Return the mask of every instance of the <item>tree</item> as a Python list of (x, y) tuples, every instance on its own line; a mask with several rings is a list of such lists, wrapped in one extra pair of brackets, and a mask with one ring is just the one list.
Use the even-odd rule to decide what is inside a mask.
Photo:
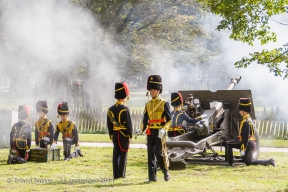
[(180, 77), (187, 78), (192, 78), (198, 74), (186, 75), (188, 71), (193, 71), (200, 66), (204, 70), (210, 66), (212, 62), (216, 59), (220, 50), (217, 33), (208, 27), (204, 26), (204, 20), (208, 18), (213, 19), (209, 11), (194, 0), (168, 0), (146, 1), (134, 0), (130, 1), (120, 0), (77, 0), (79, 1), (72, 1), (90, 9), (108, 33), (109, 31), (114, 38), (123, 48), (127, 54), (127, 58), (123, 58), (122, 64), (118, 66), (124, 79), (131, 78), (138, 79), (142, 77), (146, 77), (151, 71), (155, 70), (152, 61), (158, 53), (173, 63), (173, 67), (180, 71), (183, 75)]
[[(239, 41), (253, 45), (255, 40), (259, 40), (260, 44), (263, 45), (268, 43), (277, 41), (277, 34), (270, 30), (269, 21), (273, 16), (285, 13), (285, 6), (288, 5), (288, 0), (203, 0), (196, 0), (204, 4), (202, 5), (213, 13), (222, 17), (222, 19), (217, 27), (217, 30), (227, 29), (231, 31), (230, 38)], [(273, 72), (277, 76), (283, 77), (284, 79), (288, 77), (288, 54), (287, 43), (281, 47), (268, 50), (265, 49), (258, 52), (250, 53), (249, 57), (245, 57), (235, 63), (235, 67), (240, 68), (245, 68), (252, 63), (256, 62), (269, 68), (270, 72)], [(284, 63), (286, 68), (282, 69), (280, 65)]]

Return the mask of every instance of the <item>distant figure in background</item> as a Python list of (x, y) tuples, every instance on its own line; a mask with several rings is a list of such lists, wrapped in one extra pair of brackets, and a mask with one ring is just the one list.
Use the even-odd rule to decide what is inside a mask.
[(254, 134), (254, 125), (252, 120), (249, 114), (251, 111), (251, 99), (249, 98), (240, 98), (238, 108), (240, 114), (243, 118), (243, 119), (240, 124), (238, 140), (231, 140), (226, 142), (225, 153), (225, 159), (229, 161), (228, 162), (227, 166), (229, 166), (234, 167), (233, 160), (233, 148), (240, 149), (240, 156), (241, 154), (243, 160), (247, 166), (252, 165), (271, 165), (275, 167), (276, 165), (274, 159), (270, 158), (269, 160), (253, 160), (253, 158), (252, 158), (254, 150), (256, 146)]
[[(54, 140), (52, 146), (51, 144), (50, 150), (51, 150), (55, 149), (57, 142), (60, 131), (61, 132), (63, 140), (63, 146), (64, 150), (63, 152), (65, 161), (69, 161), (71, 158), (81, 156), (82, 158), (83, 154), (79, 148), (79, 140), (77, 128), (75, 123), (68, 119), (69, 113), (68, 103), (67, 102), (63, 102), (59, 104), (57, 109), (58, 113), (61, 117), (61, 121), (57, 124), (54, 136)], [(71, 145), (75, 145), (74, 152), (71, 155)]]
[(9, 154), (7, 164), (25, 163), (29, 156), (28, 153), (30, 151), (31, 141), (31, 126), (29, 122), (30, 116), (30, 110), (29, 106), (25, 105), (20, 105), (18, 109), (18, 116), (19, 122), (18, 122), (12, 126), (12, 129), (10, 133), (10, 141), (11, 151), (17, 152), (18, 156), (14, 156), (10, 155)]
[(181, 110), (183, 103), (183, 98), (181, 94), (182, 93), (176, 92), (172, 93), (171, 94), (171, 105), (173, 106), (174, 110), (171, 112), (172, 116), (172, 120), (171, 125), (168, 131), (168, 137), (174, 137), (186, 133), (186, 130), (182, 127), (182, 123), (185, 121), (189, 123), (197, 123), (200, 119), (201, 121), (201, 117), (193, 118), (189, 117), (186, 113)]
[(128, 85), (124, 82), (120, 83), (115, 83), (115, 99), (117, 99), (116, 103), (108, 109), (107, 118), (107, 124), (110, 138), (113, 142), (113, 173), (114, 179), (122, 178), (126, 178), (126, 173), (127, 153), (129, 149), (129, 144), (133, 137), (132, 132), (133, 130), (132, 125), (129, 108), (126, 106), (124, 104), (126, 100), (129, 95), (129, 90)]
[(38, 101), (36, 104), (36, 109), (38, 116), (39, 114), (39, 118), (35, 123), (35, 138), (36, 148), (43, 148), (47, 148), (47, 145), (51, 145), (53, 141), (54, 131), (54, 127), (52, 121), (47, 118), (46, 115), (48, 112), (48, 108), (47, 101)]

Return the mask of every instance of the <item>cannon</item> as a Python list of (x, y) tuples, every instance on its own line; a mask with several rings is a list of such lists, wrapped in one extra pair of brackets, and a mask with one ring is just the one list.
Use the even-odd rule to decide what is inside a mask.
[[(255, 119), (255, 114), (251, 90), (233, 90), (236, 85), (240, 82), (241, 76), (234, 78), (232, 78), (226, 90), (218, 90), (215, 92), (208, 90), (191, 90), (179, 91), (182, 95), (185, 101), (182, 110), (186, 111), (189, 116), (194, 117), (201, 115), (205, 117), (195, 124), (186, 124), (182, 126), (186, 129), (187, 133), (176, 137), (169, 137), (166, 142), (166, 145), (168, 149), (168, 157), (170, 164), (170, 169), (185, 169), (187, 163), (214, 164), (225, 164), (225, 159), (224, 155), (220, 155), (214, 150), (218, 147), (222, 152), (222, 147), (226, 141), (233, 139), (237, 139), (239, 126), (242, 119), (238, 110), (238, 103), (240, 98), (251, 98), (252, 104), (252, 110), (250, 115), (253, 120)], [(255, 127), (256, 148), (253, 157), (254, 161), (258, 158), (260, 146), (259, 145), (259, 134), (257, 128)], [(234, 161), (236, 165), (243, 164), (240, 156), (236, 156)]]

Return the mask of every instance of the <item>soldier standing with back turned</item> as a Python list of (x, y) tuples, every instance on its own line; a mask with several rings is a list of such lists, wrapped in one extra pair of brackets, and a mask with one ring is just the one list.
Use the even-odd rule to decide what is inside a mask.
[[(147, 84), (147, 90), (149, 91), (152, 98), (149, 102), (147, 102), (144, 110), (143, 121), (140, 128), (141, 131), (146, 133), (147, 137), (147, 142), (148, 164), (148, 178), (149, 178), (148, 182), (153, 182), (157, 181), (156, 172), (157, 168), (156, 165), (156, 161), (155, 156), (161, 169), (164, 174), (164, 180), (168, 181), (170, 178), (168, 167), (169, 167), (169, 162), (167, 158), (167, 153), (166, 149), (165, 136), (163, 138), (163, 127), (167, 133), (171, 123), (171, 115), (169, 103), (160, 97), (160, 95), (162, 92), (162, 78), (158, 75), (152, 75), (148, 77)], [(160, 136), (161, 138), (157, 137)]]
[(129, 90), (128, 85), (124, 82), (120, 83), (115, 83), (115, 99), (117, 99), (116, 103), (108, 109), (107, 118), (107, 123), (109, 134), (109, 136), (113, 143), (114, 148), (113, 149), (113, 173), (114, 179), (122, 178), (126, 178), (126, 173), (127, 153), (129, 149), (129, 144), (132, 139), (132, 132), (133, 130), (132, 125), (129, 108), (126, 106), (124, 104), (129, 94)]

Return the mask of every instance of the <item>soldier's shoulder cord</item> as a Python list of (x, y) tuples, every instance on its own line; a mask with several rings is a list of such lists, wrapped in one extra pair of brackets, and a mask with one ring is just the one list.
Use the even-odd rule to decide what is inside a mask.
[(45, 121), (39, 129), (41, 131), (45, 125), (49, 122), (50, 122), (49, 119), (45, 119)]
[(120, 126), (120, 124), (117, 120), (116, 122), (114, 115), (112, 111), (108, 110), (108, 116), (110, 120), (110, 122), (116, 126)]
[(73, 122), (70, 120), (69, 121), (67, 125), (63, 130), (64, 130), (65, 133)]

